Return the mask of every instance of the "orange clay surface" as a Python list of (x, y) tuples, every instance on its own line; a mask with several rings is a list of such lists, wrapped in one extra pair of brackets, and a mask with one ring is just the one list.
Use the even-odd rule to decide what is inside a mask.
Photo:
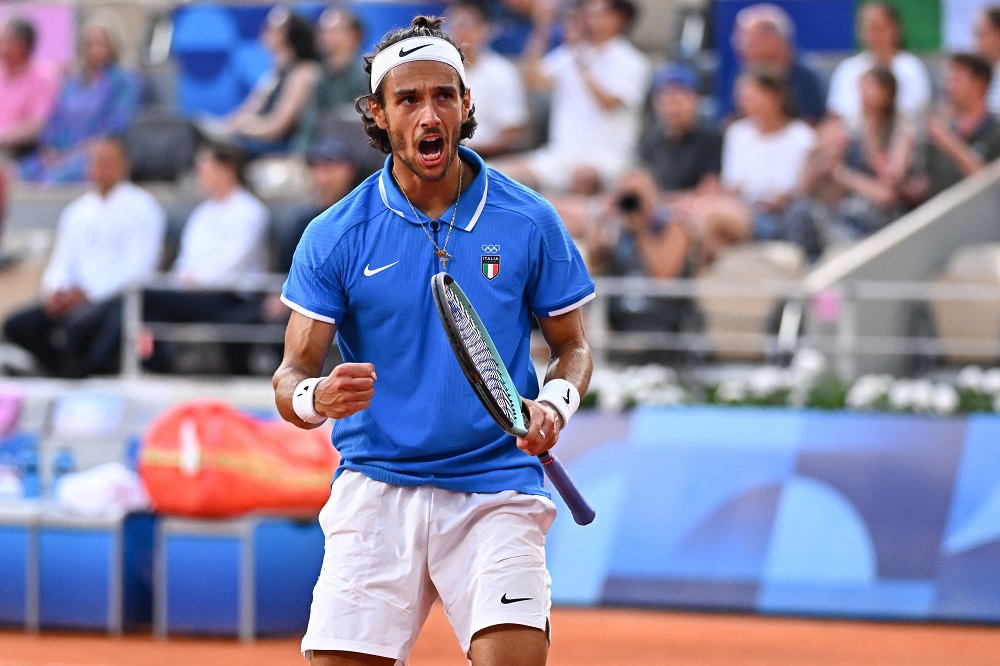
[[(1000, 627), (898, 624), (623, 610), (554, 609), (553, 614), (553, 639), (549, 666), (647, 665), (750, 666), (965, 666), (1000, 666)], [(0, 666), (43, 665), (47, 666), (92, 665), (181, 666), (217, 665), (264, 666), (304, 666), (296, 639), (265, 639), (246, 645), (233, 640), (180, 638), (158, 640), (146, 635), (129, 635), (121, 638), (45, 632), (37, 636), (6, 629), (0, 631)], [(461, 666), (466, 665), (441, 609), (436, 606), (411, 656), (412, 666)]]

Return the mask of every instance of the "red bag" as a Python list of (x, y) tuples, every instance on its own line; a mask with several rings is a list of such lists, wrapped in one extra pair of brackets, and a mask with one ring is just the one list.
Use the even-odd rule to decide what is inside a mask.
[(272, 421), (255, 418), (225, 403), (216, 401), (194, 401), (175, 406), (158, 417), (150, 426), (145, 436), (139, 459), (139, 471), (155, 509), (161, 513), (202, 517), (224, 517), (262, 509), (289, 511), (317, 512), (329, 498), (330, 484), (340, 458), (330, 442), (330, 425), (305, 431), (281, 420)]

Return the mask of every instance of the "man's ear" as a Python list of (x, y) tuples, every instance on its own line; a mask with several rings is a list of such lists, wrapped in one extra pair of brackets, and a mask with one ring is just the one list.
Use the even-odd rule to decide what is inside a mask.
[(380, 129), (387, 130), (388, 128), (388, 124), (386, 120), (384, 106), (377, 101), (369, 98), (367, 101), (369, 111), (371, 114), (376, 124)]
[(468, 119), (471, 111), (471, 90), (467, 88), (463, 97), (462, 102), (462, 121), (463, 125)]

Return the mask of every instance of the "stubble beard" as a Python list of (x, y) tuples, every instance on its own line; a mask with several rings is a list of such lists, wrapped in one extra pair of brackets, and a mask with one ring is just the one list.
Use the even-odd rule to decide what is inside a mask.
[[(453, 137), (449, 148), (449, 155), (445, 167), (439, 176), (429, 176), (416, 162), (403, 157), (403, 149), (406, 145), (406, 138), (396, 134), (386, 119), (387, 126), (386, 130), (388, 134), (393, 160), (397, 160), (409, 169), (417, 178), (426, 182), (434, 183), (443, 181), (450, 173), (457, 159), (458, 147), (461, 141), (460, 136)], [(444, 141), (448, 140), (449, 136), (444, 136)]]

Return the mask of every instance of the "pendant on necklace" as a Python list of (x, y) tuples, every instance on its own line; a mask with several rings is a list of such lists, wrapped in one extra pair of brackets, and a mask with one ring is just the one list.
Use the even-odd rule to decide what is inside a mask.
[(451, 259), (451, 255), (444, 249), (438, 249), (435, 253), (441, 263), (442, 270), (447, 270), (447, 262)]

